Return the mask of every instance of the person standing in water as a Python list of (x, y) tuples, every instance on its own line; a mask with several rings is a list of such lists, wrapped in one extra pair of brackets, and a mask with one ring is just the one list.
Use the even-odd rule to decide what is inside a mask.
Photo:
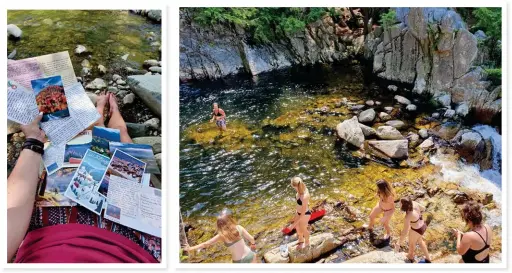
[(456, 248), (458, 253), (462, 256), (461, 263), (489, 263), (491, 259), (489, 255), (493, 237), (491, 228), (487, 225), (483, 223), (483, 218), (480, 204), (474, 201), (469, 201), (463, 205), (462, 212), (462, 217), (471, 231), (464, 233), (457, 229), (453, 229), (453, 232), (457, 239)]
[[(256, 243), (254, 238), (242, 226), (237, 224), (236, 220), (232, 216), (227, 213), (222, 213), (217, 219), (217, 235), (205, 242), (192, 247), (188, 245), (184, 246), (184, 250), (190, 253), (195, 250), (200, 249), (207, 248), (219, 242), (223, 242), (225, 246), (229, 249), (232, 255), (233, 263), (258, 263), (257, 256), (254, 252), (256, 249)], [(250, 241), (250, 248), (246, 245), (245, 240)]]
[(423, 218), (421, 213), (425, 211), (425, 208), (418, 203), (412, 201), (409, 197), (405, 197), (400, 199), (401, 205), (401, 210), (406, 213), (404, 220), (404, 227), (401, 233), (400, 238), (395, 248), (398, 253), (406, 235), (409, 234), (408, 241), (409, 243), (407, 259), (411, 262), (415, 261), (414, 260), (414, 251), (417, 243), (418, 243), (425, 256), (425, 259), (419, 263), (431, 263), (431, 261), (426, 243), (423, 240), (423, 236), (427, 228), (427, 224)]
[(226, 131), (226, 115), (223, 109), (219, 108), (218, 103), (214, 103), (213, 106), (213, 110), (212, 117), (210, 121), (211, 122), (216, 121), (216, 124), (220, 131)]
[(302, 249), (306, 248), (310, 246), (310, 234), (308, 228), (308, 224), (311, 216), (311, 212), (308, 206), (310, 198), (309, 192), (306, 186), (300, 177), (295, 177), (291, 179), (291, 185), (297, 192), (295, 197), (297, 205), (296, 206), (296, 212), (293, 219), (293, 223), (289, 227), (290, 230), (296, 229), (298, 237), (297, 249)]
[(391, 229), (389, 223), (393, 214), (395, 210), (394, 202), (395, 194), (393, 189), (391, 185), (386, 181), (381, 179), (376, 182), (377, 190), (377, 196), (379, 200), (376, 206), (372, 210), (370, 214), (370, 221), (368, 225), (363, 225), (372, 233), (375, 219), (379, 214), (383, 213), (383, 216), (380, 221), (383, 225), (386, 232), (384, 240), (389, 240), (391, 233)]

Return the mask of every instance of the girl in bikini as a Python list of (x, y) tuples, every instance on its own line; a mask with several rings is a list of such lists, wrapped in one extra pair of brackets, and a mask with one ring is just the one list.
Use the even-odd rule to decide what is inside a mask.
[[(198, 245), (191, 247), (187, 245), (184, 250), (190, 253), (194, 251), (194, 250), (206, 248), (219, 242), (223, 242), (225, 246), (229, 249), (232, 255), (233, 263), (257, 263), (257, 255), (252, 251), (255, 251), (256, 247), (255, 239), (241, 226), (237, 224), (236, 220), (227, 213), (222, 213), (217, 219), (217, 234), (211, 239)], [(245, 240), (250, 241), (250, 248), (246, 245)]]
[(292, 230), (296, 228), (298, 239), (297, 249), (301, 249), (309, 247), (310, 243), (310, 234), (308, 228), (308, 223), (311, 216), (311, 212), (308, 207), (310, 196), (309, 192), (306, 186), (300, 177), (295, 177), (291, 179), (291, 185), (296, 191), (296, 211), (293, 220), (293, 222), (289, 229)]
[(489, 226), (483, 223), (483, 218), (480, 204), (474, 201), (470, 201), (465, 203), (462, 209), (462, 217), (471, 231), (464, 233), (456, 229), (452, 229), (457, 239), (457, 252), (462, 256), (461, 263), (489, 263), (490, 259), (489, 255), (493, 237), (492, 230)]
[(423, 236), (427, 228), (427, 224), (424, 220), (422, 216), (422, 212), (426, 209), (418, 203), (412, 201), (409, 197), (405, 197), (400, 199), (401, 205), (401, 210), (406, 213), (404, 220), (404, 226), (398, 243), (395, 247), (395, 249), (398, 253), (406, 235), (409, 234), (408, 241), (409, 243), (407, 259), (411, 262), (414, 262), (414, 251), (417, 243), (418, 243), (426, 258), (419, 263), (431, 263), (431, 261), (426, 243), (423, 240)]
[(383, 213), (383, 216), (380, 221), (384, 227), (386, 232), (384, 240), (388, 240), (391, 234), (391, 230), (389, 224), (391, 218), (395, 210), (394, 202), (395, 194), (393, 189), (387, 181), (381, 179), (376, 182), (377, 190), (377, 195), (379, 199), (378, 203), (372, 210), (370, 214), (370, 221), (369, 225), (363, 225), (371, 232), (373, 229), (375, 219), (379, 214)]
[(216, 124), (220, 131), (226, 131), (226, 119), (225, 121), (226, 116), (224, 110), (218, 107), (218, 103), (214, 103), (213, 105), (213, 109), (212, 118), (210, 121), (211, 122), (216, 121)]

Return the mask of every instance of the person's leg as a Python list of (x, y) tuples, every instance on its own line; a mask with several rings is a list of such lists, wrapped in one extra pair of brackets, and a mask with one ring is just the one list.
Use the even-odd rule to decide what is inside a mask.
[(253, 259), (251, 263), (259, 263), (258, 258), (257, 260), (257, 256), (255, 253)]
[(427, 246), (422, 237), (420, 237), (419, 240), (419, 245), (421, 249), (425, 256), (426, 260), (431, 261), (428, 250)]
[(407, 257), (408, 259), (413, 261), (414, 259), (414, 253), (416, 244), (418, 240), (421, 236), (416, 232), (411, 230), (409, 233), (409, 247)]
[(370, 230), (372, 230), (375, 222), (375, 218), (381, 213), (381, 210), (378, 203), (377, 204), (372, 210), (369, 217), (370, 219), (369, 225), (366, 227)]
[(392, 210), (390, 211), (384, 212), (384, 215), (382, 219), (381, 218), (381, 222), (385, 228), (386, 234), (384, 238), (385, 239), (389, 238), (391, 234), (391, 229), (389, 224), (392, 216), (394, 212), (394, 210)]
[(102, 91), (97, 97), (96, 104), (96, 108), (99, 114), (100, 114), (100, 118), (94, 123), (94, 126), (105, 127), (104, 120), (104, 109), (106, 105), (106, 104), (109, 100), (109, 94), (104, 91)]
[(301, 220), (299, 218), (299, 221), (296, 227), (297, 236), (298, 238), (297, 249), (302, 248), (302, 246), (304, 242), (304, 236), (302, 224)]
[(311, 217), (311, 215), (305, 215), (301, 221), (302, 221), (303, 231), (305, 242), (304, 247), (309, 247), (310, 245), (310, 233), (308, 229), (309, 221)]
[(110, 119), (108, 123), (108, 128), (118, 129), (120, 130), (120, 134), (121, 142), (126, 143), (131, 143), (133, 142), (128, 133), (126, 124), (122, 116), (119, 111), (117, 103), (117, 100), (114, 94), (110, 93), (109, 94), (110, 115)]
[(222, 131), (226, 131), (226, 122), (224, 119), (222, 122), (222, 126), (221, 127)]

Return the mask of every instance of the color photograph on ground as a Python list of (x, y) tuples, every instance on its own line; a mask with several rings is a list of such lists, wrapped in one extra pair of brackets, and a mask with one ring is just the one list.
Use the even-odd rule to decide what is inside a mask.
[(505, 197), (502, 193), (502, 117), (501, 46), (502, 8), (406, 8), (368, 8), (346, 7), (284, 8), (207, 7), (203, 8), (180, 8), (180, 223), (181, 263), (498, 263), (502, 263), (502, 211)]

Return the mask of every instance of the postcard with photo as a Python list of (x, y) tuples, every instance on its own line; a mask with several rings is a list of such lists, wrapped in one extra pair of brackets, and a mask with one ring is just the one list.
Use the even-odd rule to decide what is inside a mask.
[(106, 197), (108, 195), (108, 191), (111, 175), (114, 175), (126, 180), (134, 181), (141, 184), (144, 172), (146, 165), (144, 162), (120, 150), (116, 150), (113, 154), (107, 169), (103, 177), (97, 192)]
[(125, 179), (113, 174), (110, 178), (109, 193), (107, 199), (108, 205), (104, 217), (109, 220), (142, 232), (159, 237), (161, 236), (161, 190), (149, 187), (143, 187), (137, 182)]
[(116, 129), (94, 126), (92, 132), (92, 145), (91, 149), (96, 152), (110, 157), (111, 155), (109, 148), (109, 142), (120, 142), (120, 130)]
[(77, 204), (64, 195), (64, 194), (74, 175), (77, 168), (65, 167), (58, 170), (51, 175), (47, 175), (46, 179), (45, 188), (42, 195), (37, 196), (36, 205), (38, 207), (44, 207), (67, 206), (73, 206)]
[(33, 80), (31, 81), (32, 87), (36, 96), (36, 101), (39, 111), (44, 113), (43, 114), (42, 122), (59, 119), (70, 116), (67, 102), (61, 77), (57, 76)]
[(110, 153), (113, 154), (116, 149), (120, 150), (146, 163), (145, 173), (160, 174), (160, 170), (156, 161), (151, 145), (145, 144), (124, 143), (118, 142), (110, 142)]
[(100, 182), (109, 164), (109, 158), (91, 150), (88, 150), (82, 160), (65, 193), (65, 195), (74, 201), (99, 215), (103, 208), (106, 199), (97, 192)]
[(91, 148), (91, 144), (77, 144), (73, 145), (68, 143), (66, 146), (64, 156), (64, 166), (69, 167), (78, 167), (80, 164), (82, 159), (85, 155), (87, 151)]

